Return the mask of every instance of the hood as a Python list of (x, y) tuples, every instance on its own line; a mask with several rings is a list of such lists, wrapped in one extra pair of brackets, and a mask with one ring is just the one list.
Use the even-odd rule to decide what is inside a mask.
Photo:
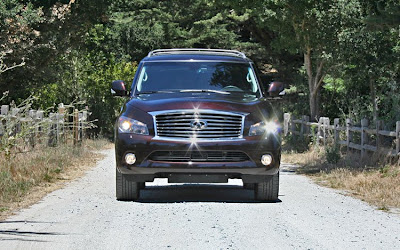
[(251, 113), (263, 110), (271, 114), (272, 108), (268, 100), (264, 98), (258, 98), (252, 95), (245, 96), (236, 94), (226, 95), (211, 93), (165, 93), (163, 94), (153, 94), (143, 95), (130, 99), (127, 103), (127, 110), (131, 107), (147, 112), (167, 110), (190, 109), (196, 108), (199, 109), (207, 109), (245, 113)]

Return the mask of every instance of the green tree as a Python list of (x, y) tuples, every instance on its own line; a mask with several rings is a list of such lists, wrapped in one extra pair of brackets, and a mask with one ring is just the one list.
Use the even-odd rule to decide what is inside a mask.
[(6, 0), (0, 2), (0, 39), (2, 64), (13, 66), (24, 62), (25, 66), (16, 68), (3, 72), (0, 82), (0, 92), (10, 90), (9, 99), (23, 99), (30, 95), (33, 90), (40, 87), (48, 82), (53, 80), (57, 72), (50, 72), (51, 66), (59, 56), (73, 49), (81, 46), (85, 40), (85, 34), (92, 24), (102, 20), (104, 12), (109, 4), (109, 0), (91, 1), (82, 1), (78, 0), (62, 1), (51, 0), (47, 1), (34, 0), (30, 1)]
[(16, 0), (5, 0), (0, 2), (0, 74), (4, 73), (9, 70), (25, 65), (24, 56), (19, 54), (18, 51), (22, 48), (26, 48), (37, 39), (38, 33), (39, 32), (32, 27), (43, 20), (43, 14), (40, 8), (36, 8), (30, 3), (24, 4)]

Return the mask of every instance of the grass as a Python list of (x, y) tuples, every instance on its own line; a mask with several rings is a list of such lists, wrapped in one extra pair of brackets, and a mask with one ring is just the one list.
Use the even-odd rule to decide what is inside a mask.
[(92, 151), (106, 147), (110, 147), (110, 143), (103, 139), (101, 140), (89, 140), (85, 141), (84, 146), (78, 147), (74, 147), (70, 145), (61, 145), (57, 147), (52, 147), (36, 148), (30, 152), (13, 154), (8, 160), (4, 155), (0, 155), (0, 214), (7, 211), (12, 210), (20, 204), (25, 203), (30, 199), (29, 194), (33, 192), (39, 192), (38, 187), (45, 187), (60, 181), (72, 179), (78, 175), (74, 172), (79, 172), (84, 166), (93, 165), (100, 156)]
[(378, 153), (361, 160), (359, 152), (349, 153), (330, 148), (316, 148), (312, 146), (311, 150), (300, 153), (293, 151), (284, 151), (282, 158), (282, 162), (297, 164), (301, 166), (298, 170), (298, 172), (309, 176), (321, 185), (337, 189), (344, 190), (350, 195), (367, 202), (377, 207), (377, 209), (385, 211), (394, 211), (400, 209), (400, 163), (399, 159), (388, 158), (383, 153)]

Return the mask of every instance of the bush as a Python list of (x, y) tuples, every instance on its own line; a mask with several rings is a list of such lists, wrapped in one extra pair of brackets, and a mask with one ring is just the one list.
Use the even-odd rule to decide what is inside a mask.
[(298, 153), (302, 153), (305, 152), (309, 150), (309, 146), (311, 142), (310, 137), (306, 136), (301, 136), (289, 135), (284, 138), (284, 150), (286, 151), (290, 151)]
[(325, 153), (326, 161), (331, 164), (337, 164), (341, 157), (339, 147), (336, 145), (332, 145), (330, 146), (326, 146), (325, 149)]

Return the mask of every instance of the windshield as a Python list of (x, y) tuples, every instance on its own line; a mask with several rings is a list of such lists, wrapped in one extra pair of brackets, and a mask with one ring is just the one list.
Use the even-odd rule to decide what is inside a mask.
[(142, 68), (136, 86), (137, 93), (150, 93), (171, 91), (184, 92), (192, 92), (203, 91), (228, 94), (233, 93), (238, 93), (255, 94), (259, 92), (258, 86), (254, 72), (249, 63), (212, 62), (146, 62)]

